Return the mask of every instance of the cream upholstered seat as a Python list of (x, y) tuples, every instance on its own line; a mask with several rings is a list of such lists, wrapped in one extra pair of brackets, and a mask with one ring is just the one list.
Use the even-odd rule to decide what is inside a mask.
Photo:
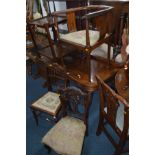
[(45, 94), (33, 103), (32, 102), (31, 108), (34, 115), (34, 117), (36, 121), (36, 122), (38, 126), (38, 120), (36, 111), (43, 112), (44, 112), (50, 115), (55, 117), (57, 115), (59, 108), (60, 110), (61, 104), (59, 97), (59, 94), (52, 92), (48, 92)]
[(53, 149), (53, 150), (59, 154), (72, 155), (80, 155), (81, 153), (84, 137), (86, 129), (84, 122), (79, 119), (68, 116), (67, 116), (63, 118), (51, 129), (50, 129), (48, 133), (43, 137), (42, 142)]
[[(42, 18), (42, 16), (39, 12), (35, 12), (33, 15), (33, 19), (35, 20), (36, 19)], [(43, 34), (46, 34), (46, 32), (44, 28), (37, 27), (36, 31)]]
[[(115, 59), (115, 62), (120, 63), (124, 63), (124, 61), (122, 57), (122, 54), (121, 53), (117, 55)], [(127, 45), (126, 50), (125, 50), (127, 55), (129, 55), (129, 45)]]
[[(60, 34), (60, 38), (71, 42), (76, 43), (81, 45), (86, 46), (86, 30), (79, 30), (81, 31), (77, 31), (66, 34)], [(89, 30), (90, 44), (92, 47), (99, 39), (100, 35), (99, 31), (97, 31)]]
[[(107, 59), (108, 57), (108, 45), (105, 43), (104, 43), (91, 52), (91, 55), (94, 56), (95, 56)], [(110, 59), (114, 58), (113, 57), (113, 47), (111, 47), (110, 50)]]

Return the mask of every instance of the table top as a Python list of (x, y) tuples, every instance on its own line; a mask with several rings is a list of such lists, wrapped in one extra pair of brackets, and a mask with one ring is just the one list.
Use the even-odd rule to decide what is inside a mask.
[(129, 100), (129, 83), (128, 78), (129, 78), (125, 69), (123, 68), (121, 69), (116, 73), (115, 80), (115, 86), (117, 90), (118, 94), (125, 98), (128, 102)]
[[(72, 55), (72, 49), (70, 49), (71, 51), (68, 51), (67, 48), (66, 47), (67, 52), (71, 53), (71, 56), (67, 54), (63, 59), (64, 59), (65, 68), (64, 71), (67, 75), (68, 78), (73, 81), (86, 90), (92, 92), (98, 89), (97, 81), (96, 80), (95, 75), (98, 74), (99, 74), (101, 78), (105, 81), (110, 79), (111, 77), (115, 77), (115, 75), (119, 68), (111, 66), (110, 68), (107, 67), (107, 63), (102, 61), (97, 60), (93, 58), (91, 58), (90, 63), (91, 71), (90, 80), (89, 82), (88, 67), (85, 58), (79, 58), (79, 54), (77, 52), (77, 55), (74, 55), (76, 52)], [(39, 51), (41, 52), (40, 54), (46, 57), (50, 60), (51, 59), (52, 61), (52, 57), (50, 48), (46, 48), (46, 49)], [(57, 55), (59, 55), (59, 49), (56, 50)], [(63, 51), (65, 55), (65, 48), (63, 48)], [(53, 65), (54, 64), (52, 64), (51, 69)], [(60, 56), (62, 53), (61, 51)], [(63, 74), (62, 72), (61, 75)]]

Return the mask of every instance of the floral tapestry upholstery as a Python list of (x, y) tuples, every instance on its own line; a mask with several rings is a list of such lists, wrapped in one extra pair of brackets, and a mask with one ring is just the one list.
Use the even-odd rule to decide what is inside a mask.
[(81, 153), (84, 137), (86, 129), (86, 127), (83, 121), (76, 118), (75, 118), (67, 116), (63, 118), (51, 129), (50, 129), (48, 133), (43, 137), (42, 142), (53, 149), (53, 150), (59, 154), (72, 155), (80, 155)]
[(61, 103), (59, 97), (60, 95), (56, 93), (52, 92), (48, 92), (32, 104), (32, 107), (46, 111), (52, 114), (52, 115), (56, 115), (57, 112), (60, 107)]
[[(79, 31), (73, 32), (66, 34), (60, 34), (60, 38), (71, 42), (76, 43), (81, 45), (86, 46), (86, 30), (83, 30)], [(98, 41), (100, 36), (99, 31), (97, 31), (89, 30), (90, 45), (92, 46)]]
[[(107, 59), (108, 53), (107, 55), (108, 49), (108, 45), (105, 43), (102, 44), (102, 45), (98, 47), (90, 53), (92, 54), (90, 55), (100, 57)], [(110, 59), (114, 58), (113, 57), (113, 47), (111, 47), (110, 50)]]

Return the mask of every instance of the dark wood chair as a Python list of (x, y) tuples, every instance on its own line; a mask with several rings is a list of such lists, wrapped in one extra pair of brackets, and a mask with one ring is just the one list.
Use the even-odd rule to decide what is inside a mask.
[[(107, 68), (110, 63), (110, 46), (112, 37), (113, 29), (113, 7), (102, 5), (88, 5), (90, 6), (74, 8), (65, 10), (66, 11), (57, 11), (53, 13), (54, 15), (55, 29), (59, 43), (63, 43), (67, 45), (67, 46), (71, 46), (75, 48), (77, 50), (81, 52), (81, 50), (86, 57), (87, 67), (87, 71), (89, 79), (90, 82), (91, 80), (91, 68), (90, 66), (91, 52), (98, 47), (104, 43), (108, 44), (108, 50), (107, 54), (108, 62)], [(59, 32), (58, 18), (63, 17), (67, 19), (67, 23), (68, 29), (67, 33), (63, 34), (60, 30)]]
[[(38, 117), (43, 113), (47, 114), (51, 117), (48, 119), (51, 119), (57, 122), (61, 116), (61, 102), (59, 98), (60, 94), (58, 91), (61, 87), (65, 88), (70, 84), (66, 75), (63, 67), (57, 63), (51, 63), (51, 61), (49, 58), (42, 55), (39, 57), (36, 56), (31, 54), (31, 55), (29, 54), (31, 58), (34, 62), (35, 61), (38, 66), (44, 68), (45, 73), (44, 74), (46, 81), (43, 86), (48, 88), (48, 92), (44, 94), (31, 104), (30, 108), (31, 108), (33, 115), (37, 125), (39, 124)], [(58, 80), (64, 81), (64, 83), (57, 83), (59, 84), (55, 91), (57, 92), (52, 91), (52, 85), (56, 83), (57, 79)]]
[(81, 154), (84, 137), (87, 129), (87, 108), (85, 102), (85, 101), (87, 94), (80, 89), (76, 87), (68, 87), (60, 90), (60, 98), (62, 105), (63, 117), (55, 124), (53, 128), (49, 130), (43, 138), (42, 143), (47, 147), (49, 151), (53, 150), (59, 154), (75, 154), (79, 155)]
[[(105, 133), (116, 149), (114, 154), (116, 155), (120, 155), (120, 154), (125, 152), (129, 150), (124, 148), (124, 146), (127, 139), (128, 139), (129, 121), (129, 105), (127, 101), (113, 90), (97, 75), (96, 74), (97, 82), (98, 80), (100, 99), (100, 107), (99, 122), (97, 131), (97, 135), (101, 134), (102, 130)], [(109, 132), (112, 131), (107, 129), (106, 123), (107, 123), (112, 127), (113, 131), (115, 131), (119, 138), (119, 139), (118, 143), (117, 140), (111, 135), (113, 134)]]
[(61, 102), (59, 98), (59, 94), (54, 92), (50, 92), (50, 91), (46, 93), (40, 97), (35, 101), (32, 103), (30, 107), (32, 111), (33, 115), (37, 125), (39, 124), (38, 119), (38, 117), (39, 115), (44, 113), (49, 115), (52, 119), (52, 120), (56, 121), (58, 120), (58, 116), (57, 118), (59, 112), (61, 108)]

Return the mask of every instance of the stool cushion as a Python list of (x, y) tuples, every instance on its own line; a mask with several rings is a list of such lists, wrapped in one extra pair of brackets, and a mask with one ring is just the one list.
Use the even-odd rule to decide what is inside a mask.
[(59, 154), (72, 155), (80, 155), (81, 153), (84, 137), (86, 129), (86, 127), (83, 121), (76, 118), (75, 118), (67, 116), (63, 118), (51, 129), (50, 129), (48, 133), (43, 137), (42, 142), (53, 149), (53, 150)]
[[(86, 30), (83, 30), (79, 31), (73, 32), (66, 34), (60, 34), (60, 38), (71, 42), (76, 43), (81, 45), (86, 46)], [(89, 30), (90, 45), (92, 46), (98, 41), (100, 36), (99, 31), (97, 31)]]
[(52, 92), (48, 92), (45, 94), (31, 105), (32, 108), (36, 108), (36, 109), (44, 111), (50, 113), (50, 114), (55, 116), (60, 107), (61, 103), (59, 98), (59, 94)]

